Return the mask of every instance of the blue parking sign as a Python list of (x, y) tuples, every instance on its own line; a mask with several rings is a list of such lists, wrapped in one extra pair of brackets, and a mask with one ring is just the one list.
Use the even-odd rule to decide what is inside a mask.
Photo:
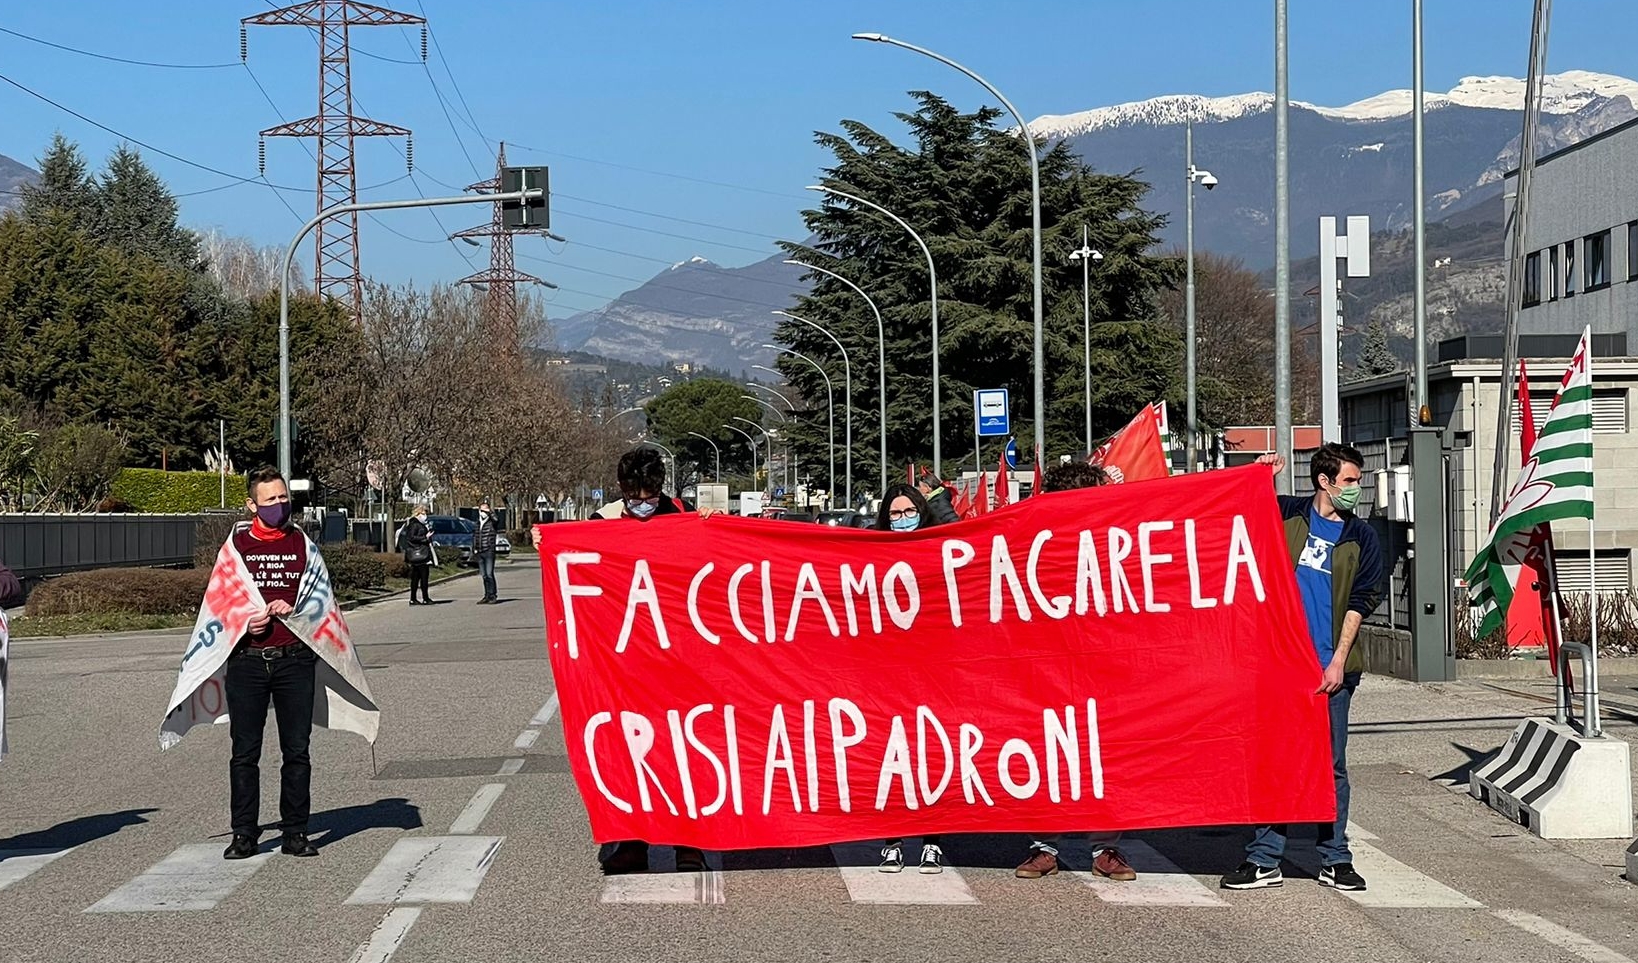
[(978, 437), (1003, 437), (1010, 434), (1010, 406), (1008, 389), (979, 389), (974, 391), (975, 426)]

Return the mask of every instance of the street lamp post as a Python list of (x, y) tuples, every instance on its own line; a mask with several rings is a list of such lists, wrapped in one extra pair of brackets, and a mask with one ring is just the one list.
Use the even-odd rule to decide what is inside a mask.
[[(860, 296), (872, 310), (878, 331), (879, 395), (879, 422), (881, 474), (881, 487), (884, 492), (887, 484), (887, 440), (885, 358), (885, 337), (882, 316), (874, 301), (855, 283), (829, 269), (790, 258), (783, 263), (801, 266), (834, 279), (848, 287)], [(846, 461), (848, 508), (853, 508), (852, 491), (852, 433), (851, 368), (846, 351), (838, 340), (837, 345), (843, 353), (848, 386)]]
[[(746, 394), (740, 397), (744, 400), (749, 400), (766, 408), (781, 420), (782, 424), (789, 422), (789, 417), (772, 404), (755, 395)], [(786, 487), (789, 489), (793, 470), (791, 445), (787, 437), (786, 444), (785, 464), (782, 471), (786, 480)], [(785, 397), (774, 392), (779, 397), (791, 408), (791, 414), (795, 414), (795, 409)], [(800, 472), (800, 467), (798, 462), (795, 466), (795, 474), (799, 476)], [(761, 387), (752, 384), (751, 387)]]
[(751, 480), (753, 485), (755, 476), (758, 453), (757, 444), (755, 438), (748, 433), (741, 429), (731, 425), (724, 424), (720, 427), (734, 432), (740, 435), (746, 439), (750, 445), (752, 456), (752, 476)]
[[(847, 475), (847, 502), (851, 507), (852, 443), (852, 404), (851, 361), (845, 346), (826, 328), (811, 320), (776, 309), (773, 313), (810, 326), (819, 331), (835, 345), (840, 353), (844, 364), (845, 468)], [(831, 501), (834, 502), (834, 405), (832, 400), (830, 419), (832, 455), (831, 474)], [(787, 264), (803, 264), (798, 261), (788, 260)]]
[(764, 348), (771, 348), (782, 353), (788, 353), (810, 364), (821, 376), (827, 389), (827, 410), (829, 457), (829, 466), (828, 489), (834, 499), (835, 463), (834, 398), (833, 383), (825, 369), (814, 360), (792, 349), (775, 345), (763, 345)]
[(1194, 186), (1198, 182), (1209, 191), (1217, 185), (1217, 179), (1210, 171), (1198, 169), (1193, 165), (1192, 142), (1192, 119), (1188, 119), (1185, 127), (1186, 167), (1186, 318), (1185, 332), (1186, 348), (1185, 371), (1186, 389), (1185, 446), (1186, 472), (1194, 472), (1197, 468), (1197, 439), (1196, 410), (1197, 406), (1196, 295), (1194, 260)]
[(468, 196), (338, 204), (321, 211), (305, 223), (292, 240), (287, 250), (280, 275), (280, 315), (278, 331), (279, 351), (279, 436), (277, 450), (280, 470), (288, 480), (292, 474), (289, 295), (289, 279), (294, 256), (301, 241), (322, 222), (337, 215), (367, 211), (531, 200), (543, 196), (543, 189), (536, 188), (522, 191)]
[(766, 471), (767, 483), (767, 491), (772, 492), (772, 447), (774, 436), (758, 422), (737, 415), (730, 418), (752, 426), (764, 436), (767, 449)]
[(671, 474), (674, 489), (681, 490), (681, 480), (675, 455), (669, 448), (644, 437), (638, 445), (646, 445), (657, 449), (670, 458), (671, 462)]
[(1044, 341), (1043, 314), (1043, 273), (1040, 175), (1035, 141), (1028, 122), (1010, 101), (985, 79), (965, 66), (930, 50), (878, 33), (855, 33), (853, 39), (884, 43), (925, 55), (957, 70), (979, 84), (1000, 101), (1018, 123), (1028, 149), (1032, 181), (1034, 387), (1034, 428), (1037, 459), (1045, 456)]
[[(941, 455), (941, 404), (939, 322), (936, 268), (929, 248), (920, 235), (904, 219), (880, 205), (832, 187), (813, 184), (806, 189), (823, 192), (875, 210), (894, 221), (912, 237), (924, 253), (929, 273), (931, 318), (932, 363), (932, 386), (933, 472), (942, 478)], [(886, 464), (884, 456), (883, 467), (885, 477)]]
[(709, 437), (697, 432), (689, 431), (687, 434), (705, 441), (712, 448), (715, 455), (715, 484), (721, 484), (721, 459), (720, 450), (716, 442)]
[[(762, 390), (776, 397), (786, 405), (787, 411), (791, 414), (796, 414), (796, 407), (789, 397), (774, 388), (754, 382), (746, 382), (746, 387), (755, 390)], [(772, 371), (777, 375), (779, 374), (775, 369), (768, 369), (764, 366), (752, 365), (753, 370), (759, 368)]]
[(1093, 450), (1091, 391), (1090, 380), (1091, 375), (1090, 354), (1090, 311), (1089, 290), (1090, 266), (1093, 261), (1103, 261), (1103, 255), (1089, 246), (1087, 226), (1083, 225), (1081, 248), (1070, 253), (1070, 259), (1082, 261), (1083, 269), (1083, 345), (1084, 349), (1083, 366), (1085, 421), (1085, 438), (1086, 450), (1089, 456)]

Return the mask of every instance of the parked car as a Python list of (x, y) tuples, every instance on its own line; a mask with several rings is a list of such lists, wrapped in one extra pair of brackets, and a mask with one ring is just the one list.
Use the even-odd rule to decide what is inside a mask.
[[(473, 568), (476, 564), (472, 556), (472, 546), (475, 524), (470, 520), (454, 516), (433, 515), (426, 520), (431, 531), (433, 544), (441, 549), (451, 549), (458, 552), (457, 565)], [(511, 550), (509, 540), (503, 535), (497, 535), (496, 558), (508, 558)]]
[(851, 510), (833, 510), (820, 513), (817, 517), (817, 523), (832, 527), (840, 527), (844, 528), (853, 527), (854, 520), (859, 513)]

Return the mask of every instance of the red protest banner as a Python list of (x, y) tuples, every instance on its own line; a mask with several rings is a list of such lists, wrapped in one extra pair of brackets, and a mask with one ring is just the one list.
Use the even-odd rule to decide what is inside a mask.
[(719, 849), (795, 846), (926, 832), (1068, 831), (1331, 820), (1335, 811), (1326, 707), (1267, 467), (1251, 466), (1160, 481), (1044, 495), (983, 517), (909, 534), (842, 531), (718, 516), (540, 526), (547, 636), (570, 762), (596, 840), (635, 839)]

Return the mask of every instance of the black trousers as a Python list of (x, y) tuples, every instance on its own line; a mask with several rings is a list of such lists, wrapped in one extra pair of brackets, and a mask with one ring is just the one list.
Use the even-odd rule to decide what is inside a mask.
[(430, 562), (410, 563), (410, 585), (409, 594), (412, 601), (417, 598), (417, 589), (419, 588), (421, 599), (425, 600), (429, 598), (428, 593), (430, 569)]
[(281, 752), (280, 828), (285, 832), (306, 832), (310, 813), (311, 760), (309, 751), (315, 693), (316, 653), (299, 643), (295, 651), (270, 660), (242, 649), (229, 656), (225, 679), (226, 699), (229, 711), (232, 748), (230, 780), (232, 831), (237, 834), (259, 837), (260, 770), (259, 766), (269, 703), (275, 711)]

